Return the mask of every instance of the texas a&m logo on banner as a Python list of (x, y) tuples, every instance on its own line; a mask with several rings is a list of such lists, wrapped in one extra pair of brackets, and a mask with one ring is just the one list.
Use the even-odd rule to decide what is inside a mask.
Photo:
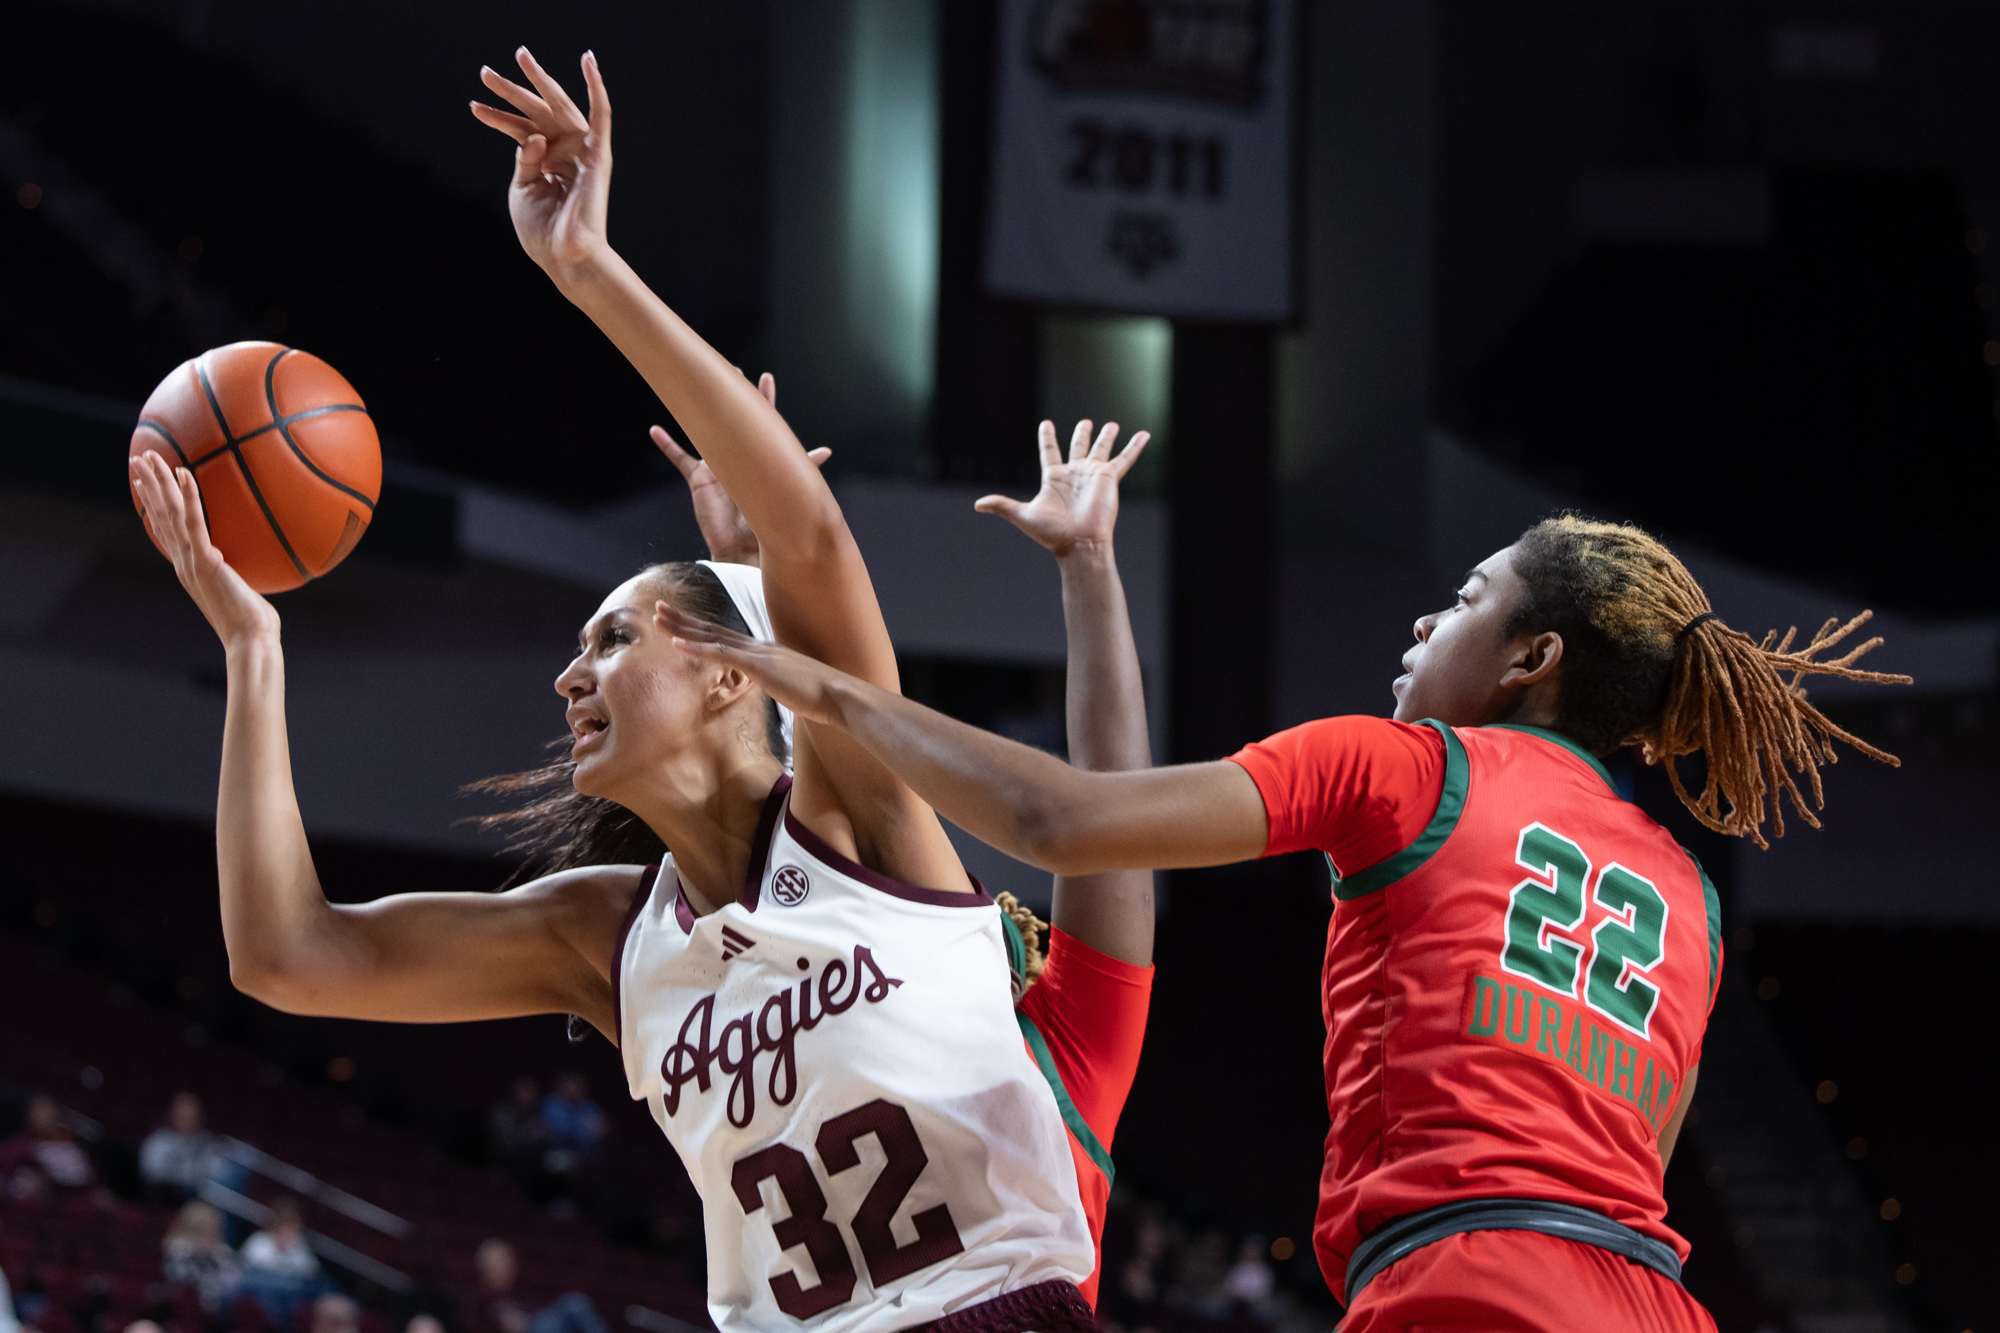
[(1292, 308), (1291, 182), (1295, 0), (1005, 0), (1000, 17), (998, 107), (984, 275), (988, 288), (1001, 295), (1188, 318), (1276, 322)]

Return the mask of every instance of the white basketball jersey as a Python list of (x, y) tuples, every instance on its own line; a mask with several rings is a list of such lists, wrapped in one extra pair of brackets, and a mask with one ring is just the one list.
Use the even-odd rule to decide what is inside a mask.
[(1056, 1098), (1026, 1050), (1014, 1014), (999, 911), (986, 896), (907, 887), (843, 857), (790, 817), (783, 778), (765, 810), (741, 901), (697, 919), (684, 900), (670, 859), (638, 894), (619, 948), (615, 986), (621, 1050), (632, 1095), (647, 1101), (703, 1198), (711, 1315), (720, 1333), (796, 1328), (803, 1322), (830, 1333), (888, 1333), (1042, 1281), (1084, 1282), (1094, 1268), (1094, 1251)]

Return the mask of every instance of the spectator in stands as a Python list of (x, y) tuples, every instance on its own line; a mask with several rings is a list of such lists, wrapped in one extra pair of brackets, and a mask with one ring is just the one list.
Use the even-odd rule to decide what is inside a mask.
[(1275, 1290), (1275, 1276), (1266, 1257), (1266, 1243), (1262, 1236), (1252, 1235), (1243, 1240), (1236, 1261), (1224, 1278), (1223, 1289), (1232, 1302), (1234, 1312), (1264, 1319), (1272, 1317)]
[(541, 1112), (542, 1099), (538, 1082), (531, 1076), (524, 1075), (515, 1079), (508, 1098), (493, 1106), (489, 1113), (489, 1136), (492, 1155), (515, 1179), (518, 1185), (532, 1196), (539, 1194), (539, 1178), (543, 1170), (543, 1157), (548, 1147), (548, 1136)]
[(1170, 1304), (1205, 1317), (1222, 1317), (1229, 1313), (1230, 1299), (1223, 1286), (1230, 1266), (1227, 1238), (1219, 1231), (1210, 1230), (1201, 1234), (1193, 1245), (1184, 1248), (1180, 1256), (1176, 1283), (1169, 1297)]
[(140, 1149), (139, 1170), (149, 1194), (156, 1202), (179, 1203), (197, 1195), (202, 1185), (211, 1178), (219, 1158), (215, 1137), (205, 1129), (202, 1104), (192, 1092), (182, 1091), (173, 1098), (167, 1124), (147, 1136)]
[(359, 1333), (359, 1306), (350, 1298), (342, 1294), (332, 1292), (319, 1296), (312, 1305), (309, 1333)]
[(483, 1333), (527, 1333), (531, 1320), (530, 1314), (514, 1295), (518, 1267), (515, 1252), (509, 1241), (495, 1237), (482, 1242), (475, 1254), (475, 1267), (479, 1288), (465, 1310), (469, 1325)]
[(609, 1333), (607, 1326), (588, 1297), (577, 1291), (564, 1294), (546, 1308), (531, 1314), (514, 1293), (519, 1266), (513, 1246), (502, 1238), (489, 1238), (477, 1249), (474, 1260), (480, 1287), (467, 1308), (468, 1325), (479, 1333)]
[(29, 1202), (45, 1198), (49, 1191), (47, 1178), (33, 1162), (24, 1162), (5, 1177), (8, 1196), (15, 1201)]
[(242, 1275), (236, 1254), (224, 1240), (221, 1213), (211, 1205), (197, 1200), (184, 1204), (163, 1241), (162, 1272), (166, 1280), (194, 1288), (204, 1310), (212, 1314), (220, 1311), (224, 1295), (236, 1287)]
[(243, 1273), (237, 1290), (253, 1297), (279, 1327), (287, 1327), (294, 1311), (301, 1305), (333, 1290), (306, 1239), (300, 1206), (296, 1200), (285, 1196), (274, 1203), (267, 1227), (247, 1238), (239, 1254)]
[(605, 1133), (604, 1115), (589, 1096), (588, 1084), (582, 1074), (570, 1071), (559, 1078), (553, 1091), (542, 1103), (541, 1117), (549, 1146), (544, 1162), (550, 1174), (569, 1175), (592, 1159)]
[(95, 1170), (64, 1119), (54, 1099), (38, 1094), (29, 1101), (24, 1129), (0, 1144), (0, 1173), (13, 1180), (24, 1167), (32, 1166), (49, 1184), (59, 1190), (75, 1192), (93, 1189), (98, 1184)]
[(1141, 1218), (1137, 1228), (1131, 1256), (1118, 1273), (1104, 1303), (1104, 1313), (1121, 1328), (1146, 1329), (1153, 1326), (1156, 1307), (1160, 1304), (1168, 1255), (1168, 1237), (1166, 1229), (1159, 1219), (1149, 1213)]
[(31, 1267), (23, 1274), (17, 1274), (18, 1279), (12, 1292), (10, 1309), (22, 1329), (31, 1330), (43, 1319), (49, 1308), (49, 1301), (45, 1286), (37, 1269)]

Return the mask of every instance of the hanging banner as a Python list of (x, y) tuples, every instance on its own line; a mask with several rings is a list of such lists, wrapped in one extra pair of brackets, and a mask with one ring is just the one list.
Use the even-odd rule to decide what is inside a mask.
[(998, 295), (1202, 320), (1279, 322), (1292, 311), (1293, 0), (1002, 0), (996, 129), (984, 272), (987, 289)]

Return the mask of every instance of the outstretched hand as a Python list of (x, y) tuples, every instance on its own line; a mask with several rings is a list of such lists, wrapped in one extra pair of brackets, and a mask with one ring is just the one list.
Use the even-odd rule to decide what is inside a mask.
[(1073, 432), (1068, 460), (1064, 459), (1058, 446), (1053, 422), (1044, 420), (1039, 429), (1041, 485), (1037, 494), (1026, 504), (998, 494), (985, 496), (974, 504), (977, 511), (1000, 515), (1061, 559), (1080, 546), (1104, 546), (1110, 544), (1118, 510), (1118, 482), (1136, 462), (1150, 438), (1149, 432), (1139, 431), (1120, 454), (1112, 455), (1120, 427), (1108, 422), (1092, 441), (1090, 420), (1079, 421)]
[(169, 557), (181, 582), (227, 648), (259, 638), (276, 638), (281, 628), (278, 614), (265, 598), (253, 590), (210, 541), (198, 486), (187, 468), (170, 469), (162, 455), (148, 451), (130, 459), (127, 473), (140, 504), (142, 518), (157, 545)]
[(578, 269), (596, 261), (608, 250), (607, 225), (609, 179), (611, 172), (611, 107), (595, 55), (587, 51), (580, 60), (590, 102), (587, 116), (523, 46), (515, 56), (532, 89), (510, 81), (487, 66), (479, 74), (487, 88), (517, 109), (518, 115), (475, 101), (470, 106), (475, 118), (517, 141), (516, 168), (508, 196), (510, 215), (525, 251), (561, 286)]
[[(664, 428), (656, 425), (649, 430), (652, 440), (686, 480), (697, 521), (712, 560), (756, 566), (762, 562), (758, 539), (734, 501), (706, 463), (679, 444)], [(760, 393), (776, 408), (775, 376), (766, 371), (757, 382)], [(823, 466), (830, 456), (831, 448), (821, 447), (807, 451), (807, 457), (817, 466)]]
[(840, 685), (853, 683), (852, 676), (788, 648), (747, 636), (713, 623), (688, 617), (663, 600), (655, 605), (655, 625), (670, 635), (675, 647), (690, 656), (742, 669), (768, 696), (806, 721), (825, 725), (836, 723), (836, 691)]

